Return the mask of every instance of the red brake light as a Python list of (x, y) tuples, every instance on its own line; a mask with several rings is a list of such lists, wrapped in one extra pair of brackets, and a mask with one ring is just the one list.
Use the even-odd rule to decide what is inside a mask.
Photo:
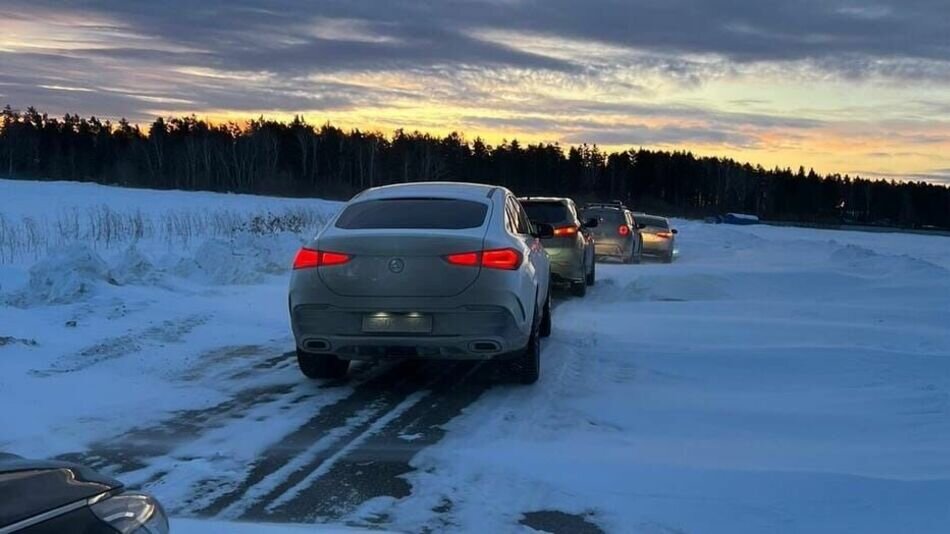
[(515, 270), (521, 265), (522, 257), (520, 253), (513, 249), (508, 248), (504, 249), (487, 250), (482, 252), (481, 266), (488, 268), (511, 270)]
[(471, 267), (480, 265), (486, 268), (510, 270), (515, 270), (519, 268), (522, 262), (522, 256), (520, 252), (510, 248), (496, 249), (481, 251), (458, 253), (445, 256), (445, 260), (452, 265), (465, 266)]
[(572, 226), (556, 227), (554, 230), (553, 235), (556, 237), (562, 237), (576, 235), (579, 229), (575, 226), (571, 225)]
[(298, 252), (294, 260), (293, 265), (293, 270), (317, 267), (319, 264), (319, 253), (318, 251), (306, 248), (301, 248)]
[(630, 234), (630, 228), (626, 225), (620, 225), (618, 228), (618, 234), (621, 236), (626, 236)]
[(348, 262), (352, 256), (343, 253), (320, 251), (307, 248), (301, 248), (298, 252), (294, 260), (293, 265), (293, 270), (312, 268), (322, 266), (327, 266), (340, 265)]
[(324, 252), (326, 251), (320, 253), (320, 266), (329, 266), (345, 264), (351, 259), (351, 256), (346, 254), (335, 252)]
[(667, 238), (667, 239), (672, 237), (672, 233), (668, 231), (661, 231), (654, 234), (662, 238)]
[(479, 252), (468, 252), (464, 253), (452, 254), (445, 257), (445, 258), (450, 264), (464, 266), (477, 266), (479, 262)]

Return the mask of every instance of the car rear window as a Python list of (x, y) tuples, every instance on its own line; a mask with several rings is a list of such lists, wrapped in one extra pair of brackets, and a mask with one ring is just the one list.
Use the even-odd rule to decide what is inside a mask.
[(637, 222), (646, 226), (649, 227), (668, 229), (668, 223), (666, 219), (658, 217), (644, 216), (637, 217)]
[(590, 209), (584, 210), (584, 218), (596, 218), (600, 221), (608, 221), (620, 223), (625, 222), (624, 213), (618, 209)]
[(567, 206), (560, 202), (540, 202), (522, 201), (521, 203), (527, 213), (528, 217), (532, 222), (549, 224), (553, 223), (557, 223), (569, 220), (572, 218), (570, 211)]
[(338, 219), (335, 226), (342, 229), (458, 229), (475, 228), (482, 225), (486, 217), (488, 206), (483, 203), (468, 200), (433, 198), (400, 198), (372, 200), (355, 203), (346, 207)]

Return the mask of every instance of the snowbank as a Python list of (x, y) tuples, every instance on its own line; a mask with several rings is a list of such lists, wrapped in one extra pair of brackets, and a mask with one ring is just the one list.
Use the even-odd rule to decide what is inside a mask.
[(98, 254), (87, 245), (80, 243), (74, 243), (52, 253), (29, 269), (29, 284), (13, 298), (14, 302), (26, 305), (41, 303), (52, 304), (67, 304), (87, 298), (96, 292), (98, 286), (102, 284), (116, 284), (117, 282), (111, 277), (108, 266)]

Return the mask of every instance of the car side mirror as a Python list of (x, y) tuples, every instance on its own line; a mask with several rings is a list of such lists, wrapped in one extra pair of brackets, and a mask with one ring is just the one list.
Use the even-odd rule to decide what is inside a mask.
[(671, 232), (673, 234), (678, 234), (678, 230), (676, 229), (672, 229)]
[(586, 228), (596, 228), (599, 224), (599, 220), (596, 218), (589, 218), (582, 224)]
[(534, 225), (534, 237), (542, 239), (554, 237), (554, 229), (552, 225), (544, 223), (539, 223)]
[(642, 223), (637, 223), (636, 226), (637, 229), (642, 229), (646, 228), (646, 224)]

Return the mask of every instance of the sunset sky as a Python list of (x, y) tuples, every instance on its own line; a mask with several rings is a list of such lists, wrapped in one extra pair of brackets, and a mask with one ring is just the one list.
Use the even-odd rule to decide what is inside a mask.
[(818, 171), (887, 177), (898, 176), (950, 183), (950, 3), (946, 0), (821, 1), (776, 2), (760, 0), (563, 0), (325, 1), (143, 1), (117, 0), (63, 2), (4, 0), (0, 3), (0, 104), (22, 109), (31, 105), (56, 115), (68, 112), (147, 123), (157, 115), (195, 114), (213, 120), (243, 120), (261, 115), (284, 120), (301, 113), (309, 122), (390, 132), (398, 127), (440, 134), (457, 131), (495, 143), (516, 137), (523, 142), (595, 143), (610, 150), (634, 147), (693, 150), (697, 154), (728, 156), (766, 166), (813, 167)]

